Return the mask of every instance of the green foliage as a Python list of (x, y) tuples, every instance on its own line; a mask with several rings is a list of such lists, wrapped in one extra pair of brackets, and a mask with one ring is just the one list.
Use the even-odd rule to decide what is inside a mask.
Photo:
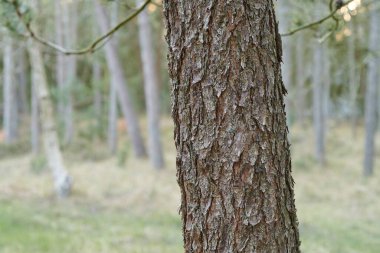
[(94, 207), (87, 206), (68, 207), (63, 204), (53, 203), (39, 203), (13, 202), (2, 200), (0, 204), (0, 231), (6, 231), (0, 238), (0, 252), (9, 253), (70, 253), (74, 252), (89, 253), (99, 252), (118, 253), (126, 252), (135, 253), (149, 252), (166, 253), (173, 253), (180, 252), (182, 248), (179, 216), (173, 216), (169, 214), (156, 212), (140, 214), (128, 213), (124, 211), (107, 211)]
[(28, 5), (21, 1), (17, 0), (0, 0), (1, 21), (2, 25), (6, 27), (11, 31), (17, 34), (24, 34), (26, 30), (24, 25), (30, 23), (32, 19), (32, 14), (31, 10)]

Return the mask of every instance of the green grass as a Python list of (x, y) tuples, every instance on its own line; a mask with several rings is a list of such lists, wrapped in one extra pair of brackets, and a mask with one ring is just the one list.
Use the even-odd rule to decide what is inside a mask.
[[(164, 121), (164, 132), (167, 169), (159, 172), (153, 170), (147, 160), (136, 160), (132, 157), (128, 157), (122, 170), (118, 166), (117, 157), (97, 160), (91, 159), (81, 159), (78, 154), (65, 153), (67, 167), (74, 179), (73, 195), (67, 200), (56, 200), (52, 193), (51, 176), (49, 170), (34, 171), (31, 165), (34, 159), (30, 156), (13, 157), (0, 161), (0, 253), (136, 253), (170, 253), (183, 252), (180, 218), (178, 214), (179, 192), (175, 175), (175, 151), (172, 140), (172, 126), (170, 121)], [(292, 156), (297, 210), (300, 224), (301, 248), (303, 253), (380, 253), (380, 163), (376, 162), (375, 177), (363, 180), (362, 173), (363, 134), (359, 131), (357, 138), (351, 137), (350, 128), (344, 125), (330, 126), (327, 142), (327, 165), (321, 166), (315, 161), (313, 153), (313, 133), (311, 128), (292, 128)], [(380, 156), (380, 152), (376, 152), (377, 160)]]
[(77, 206), (68, 208), (63, 204), (42, 204), (8, 201), (2, 200), (0, 204), (0, 229), (1, 233), (0, 240), (0, 252), (25, 253), (37, 253), (50, 252), (68, 253), (79, 252), (83, 253), (100, 252), (181, 252), (181, 245), (180, 222), (179, 217), (164, 213), (154, 213), (134, 214), (117, 210), (93, 210), (89, 208)]

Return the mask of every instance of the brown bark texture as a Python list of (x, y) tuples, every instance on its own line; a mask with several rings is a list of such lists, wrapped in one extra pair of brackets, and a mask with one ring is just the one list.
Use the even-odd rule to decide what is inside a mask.
[(167, 30), (167, 40), (169, 47), (169, 70), (173, 87), (172, 95), (173, 101), (172, 115), (175, 123), (175, 141), (177, 149), (177, 178), (182, 194), (181, 209), (185, 252), (299, 252), (299, 237), (293, 188), (294, 184), (291, 174), (291, 163), (284, 105), (284, 95), (286, 91), (281, 78), (281, 40), (279, 35), (272, 1), (264, 0), (208, 1), (164, 0), (164, 8)]

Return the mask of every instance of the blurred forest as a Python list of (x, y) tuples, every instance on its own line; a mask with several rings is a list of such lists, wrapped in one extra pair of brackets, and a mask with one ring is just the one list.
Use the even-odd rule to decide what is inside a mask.
[[(173, 139), (173, 124), (171, 118), (171, 85), (168, 74), (167, 49), (161, 1), (99, 0), (35, 0), (23, 1), (1, 0), (0, 61), (0, 230), (0, 253), (55, 252), (183, 252), (181, 222), (178, 213), (180, 193), (176, 180), (176, 152)], [(335, 7), (335, 1), (302, 0), (278, 0), (275, 5), (283, 47), (282, 77), (288, 92), (285, 101), (290, 140), (296, 201), (303, 253), (379, 252), (380, 248), (380, 137), (378, 133), (380, 117), (380, 2), (376, 0), (353, 0), (318, 24), (307, 26), (330, 15)], [(114, 34), (84, 53), (69, 53), (89, 45), (128, 17), (132, 18)], [(32, 39), (31, 30), (36, 36)]]

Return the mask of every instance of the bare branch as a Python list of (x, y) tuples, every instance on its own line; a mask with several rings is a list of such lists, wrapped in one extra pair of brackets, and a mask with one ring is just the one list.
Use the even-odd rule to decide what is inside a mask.
[[(343, 7), (354, 1), (355, 0), (350, 0), (342, 4), (340, 8), (337, 8), (328, 15), (321, 19), (316, 21), (297, 28), (286, 33), (280, 34), (282, 37), (289, 36), (290, 36), (300, 31), (308, 29), (321, 24), (330, 19), (331, 18), (335, 19), (335, 14)], [(332, 2), (331, 0), (330, 4), (330, 6)]]
[(81, 55), (89, 53), (93, 53), (100, 48), (105, 44), (107, 39), (125, 25), (141, 13), (150, 2), (151, 4), (151, 0), (147, 0), (134, 12), (129, 16), (114, 27), (109, 31), (97, 39), (88, 46), (82, 49), (76, 50), (67, 49), (50, 41), (46, 40), (35, 33), (31, 27), (30, 22), (25, 22), (23, 15), (19, 8), (19, 6), (16, 0), (13, 0), (12, 3), (15, 9), (17, 15), (19, 19), (25, 27), (28, 33), (23, 35), (28, 36), (40, 43), (57, 51), (66, 55)]

